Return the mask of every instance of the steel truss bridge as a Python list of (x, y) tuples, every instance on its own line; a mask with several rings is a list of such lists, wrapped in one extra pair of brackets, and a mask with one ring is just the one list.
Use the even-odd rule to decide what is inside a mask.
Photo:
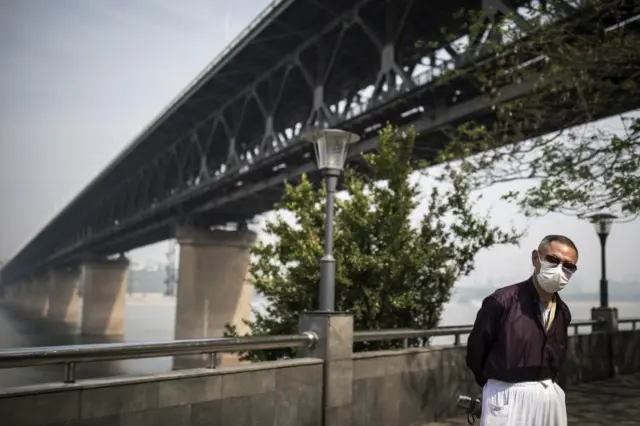
[[(302, 132), (327, 125), (356, 131), (364, 137), (349, 159), (356, 167), (361, 153), (375, 149), (376, 133), (387, 121), (400, 126), (413, 125), (419, 133), (414, 155), (429, 160), (449, 141), (443, 129), (469, 119), (492, 119), (489, 101), (474, 84), (462, 78), (437, 84), (443, 70), (467, 66), (485, 56), (484, 41), (497, 35), (489, 19), (482, 37), (473, 38), (466, 34), (460, 10), (491, 9), (503, 14), (516, 11), (521, 4), (507, 0), (276, 0), (226, 49), (108, 167), (3, 268), (3, 281), (14, 281), (56, 266), (75, 263), (88, 253), (104, 255), (113, 254), (172, 238), (174, 226), (187, 223), (209, 225), (246, 221), (271, 209), (282, 194), (284, 180), (294, 180), (304, 172), (318, 180), (311, 146), (300, 141)], [(525, 82), (502, 89), (503, 99), (512, 99), (528, 92), (533, 85)], [(578, 16), (581, 7), (565, 3), (567, 16)], [(442, 35), (452, 33), (461, 36), (453, 43)], [(563, 123), (552, 123), (548, 130), (558, 129)]]

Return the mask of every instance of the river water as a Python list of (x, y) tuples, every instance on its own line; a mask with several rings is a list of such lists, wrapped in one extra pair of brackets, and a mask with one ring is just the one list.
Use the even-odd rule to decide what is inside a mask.
[[(115, 342), (113, 339), (95, 338), (79, 335), (77, 327), (63, 326), (41, 319), (37, 319), (0, 305), (0, 349)], [(164, 341), (173, 339), (175, 311), (175, 299), (154, 295), (129, 295), (126, 304), (125, 334), (122, 340), (130, 342), (137, 341)], [(151, 374), (171, 370), (171, 358), (154, 358), (102, 363), (93, 363), (79, 364), (77, 372), (79, 378), (101, 377), (123, 375)], [(0, 370), (0, 388), (5, 387), (39, 383), (61, 381), (65, 372), (61, 366)], [(445, 307), (441, 325), (467, 325), (473, 323), (480, 301), (461, 303), (454, 300)], [(612, 302), (611, 305), (618, 307), (620, 318), (640, 316), (640, 302)], [(594, 303), (580, 302), (569, 302), (574, 319), (589, 319), (590, 310)], [(452, 336), (434, 339), (433, 344), (449, 344), (453, 342)], [(582, 333), (590, 331), (586, 327)]]

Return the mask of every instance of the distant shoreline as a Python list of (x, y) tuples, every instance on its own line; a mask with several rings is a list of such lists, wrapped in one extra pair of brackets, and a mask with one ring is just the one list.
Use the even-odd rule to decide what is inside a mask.
[[(609, 283), (609, 300), (623, 302), (640, 302), (640, 292), (638, 289), (640, 282), (620, 282), (614, 281)], [(454, 287), (451, 300), (452, 302), (463, 303), (467, 303), (483, 299), (494, 291), (497, 287), (470, 287)], [(560, 294), (564, 300), (568, 302), (599, 302), (600, 296), (598, 291), (581, 292), (578, 287), (569, 287)]]

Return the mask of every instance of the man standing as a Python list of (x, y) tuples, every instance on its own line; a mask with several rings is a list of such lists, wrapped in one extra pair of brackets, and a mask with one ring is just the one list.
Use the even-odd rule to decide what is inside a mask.
[(577, 270), (578, 251), (575, 245), (569, 238), (559, 235), (548, 235), (540, 243), (538, 249), (532, 252), (531, 259), (534, 269), (533, 276), (523, 282), (499, 289), (484, 299), (468, 340), (466, 361), (478, 384), (483, 387), (481, 426), (567, 426), (567, 418), (564, 392), (555, 382), (567, 352), (568, 327), (571, 321), (570, 310), (558, 294)]

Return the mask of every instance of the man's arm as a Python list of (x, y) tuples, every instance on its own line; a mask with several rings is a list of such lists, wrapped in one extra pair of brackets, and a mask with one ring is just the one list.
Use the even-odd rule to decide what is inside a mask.
[(500, 320), (504, 309), (502, 304), (492, 295), (485, 298), (478, 313), (474, 324), (473, 329), (468, 338), (466, 360), (467, 365), (472, 372), (478, 385), (483, 387), (487, 380), (483, 374), (484, 364), (487, 356), (498, 334), (499, 330)]

